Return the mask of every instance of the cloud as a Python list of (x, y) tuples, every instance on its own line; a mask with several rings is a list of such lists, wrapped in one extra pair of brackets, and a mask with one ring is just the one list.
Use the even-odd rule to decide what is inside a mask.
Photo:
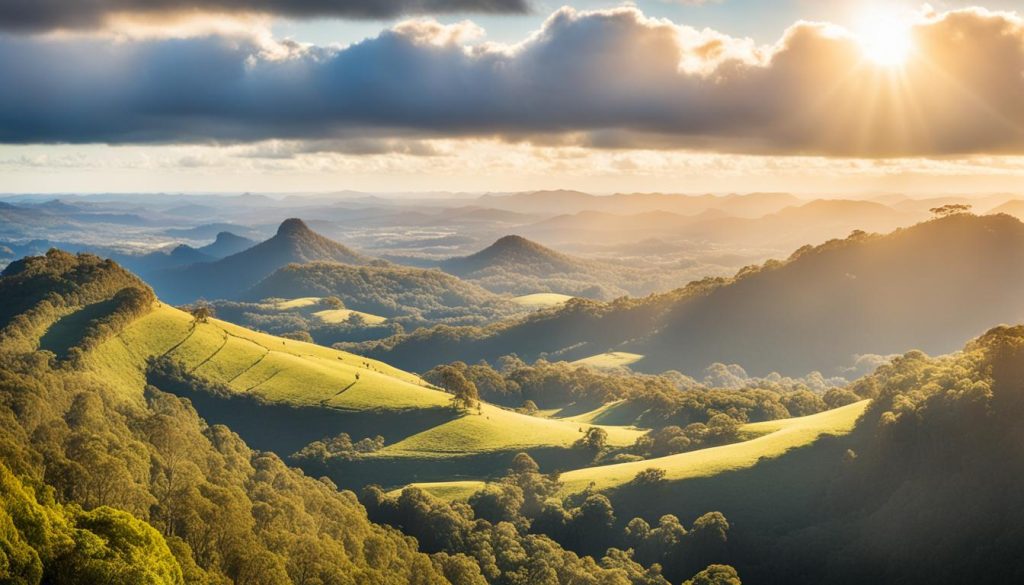
[(522, 13), (528, 10), (527, 0), (27, 0), (3, 0), (0, 4), (0, 29), (12, 31), (33, 32), (61, 29), (79, 30), (103, 27), (113, 18), (124, 15), (145, 16), (166, 16), (184, 13), (250, 14), (265, 14), (295, 18), (334, 17), (369, 19), (394, 17), (411, 14), (431, 14), (465, 12), (490, 13)]
[(647, 17), (632, 7), (586, 13), (563, 7), (528, 38), (517, 45), (473, 44), (480, 31), (469, 22), (446, 26), (427, 20), (405, 22), (371, 39), (343, 48), (315, 47), (229, 35), (182, 39), (117, 42), (102, 39), (0, 38), (0, 141), (10, 143), (240, 143), (271, 139), (357, 145), (364, 138), (367, 152), (394, 149), (404, 139), (494, 137), (537, 144), (577, 145), (594, 149), (690, 149), (738, 153), (880, 157), (1024, 153), (1024, 23), (1013, 15), (975, 9), (932, 15), (912, 28), (916, 50), (904, 67), (887, 70), (865, 59), (857, 39), (843, 29), (820, 23), (796, 23), (774, 46), (764, 47), (714, 31), (698, 30)]

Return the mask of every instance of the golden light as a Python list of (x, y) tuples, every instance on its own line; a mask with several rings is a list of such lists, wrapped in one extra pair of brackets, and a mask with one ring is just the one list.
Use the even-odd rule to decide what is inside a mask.
[(877, 65), (885, 67), (894, 67), (902, 65), (907, 59), (913, 47), (910, 31), (910, 24), (905, 20), (894, 14), (878, 11), (864, 16), (856, 31), (864, 56)]

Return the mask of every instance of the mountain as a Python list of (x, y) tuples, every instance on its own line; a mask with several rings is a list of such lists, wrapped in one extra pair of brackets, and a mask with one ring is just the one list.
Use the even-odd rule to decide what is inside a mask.
[(559, 293), (598, 299), (612, 298), (626, 294), (635, 286), (643, 286), (643, 277), (623, 266), (573, 257), (556, 251), (517, 235), (503, 236), (486, 248), (469, 256), (451, 258), (440, 263), (440, 268), (446, 272), (474, 282), (494, 292), (518, 295), (546, 292)]
[(578, 269), (586, 263), (568, 256), (516, 235), (509, 235), (499, 239), (490, 246), (470, 256), (450, 259), (441, 263), (441, 267), (447, 272), (461, 276), (468, 276), (494, 270), (513, 270), (529, 274), (548, 275), (553, 273), (570, 271)]
[(205, 246), (198, 248), (197, 251), (211, 258), (218, 259), (232, 255), (254, 246), (257, 242), (248, 238), (243, 237), (227, 231), (222, 231), (217, 234), (215, 241)]
[(992, 209), (988, 214), (1006, 214), (1024, 220), (1024, 200), (1017, 199), (1013, 199), (1002, 204)]
[(855, 234), (846, 239), (802, 248), (785, 261), (743, 270), (732, 279), (709, 279), (666, 294), (612, 304), (574, 302), (563, 308), (492, 326), (484, 331), (445, 331), (446, 345), (436, 344), (429, 330), (363, 348), (369, 354), (409, 368), (421, 369), (457, 359), (472, 362), (514, 353), (529, 360), (546, 353), (572, 360), (617, 349), (646, 356), (631, 367), (651, 372), (675, 369), (696, 376), (714, 362), (736, 363), (759, 375), (774, 371), (798, 376), (817, 369), (829, 375), (847, 373), (860, 356), (895, 354), (915, 348), (934, 353), (946, 353), (994, 324), (1024, 320), (1024, 224), (1008, 215), (980, 216), (962, 214), (926, 222), (885, 235)]
[(601, 211), (610, 213), (631, 214), (650, 211), (661, 211), (687, 215), (692, 215), (711, 209), (717, 209), (732, 215), (743, 217), (758, 217), (800, 203), (800, 199), (790, 194), (780, 193), (756, 193), (726, 196), (649, 193), (625, 193), (603, 196), (568, 190), (554, 190), (513, 193), (501, 195), (483, 195), (477, 201), (481, 206), (523, 213), (550, 215), (555, 214), (573, 214), (583, 211)]
[[(188, 387), (177, 368), (170, 375), (149, 367), (147, 360), (167, 353), (194, 358), (185, 340), (200, 343), (191, 349), (206, 352), (206, 327), (217, 336), (226, 334), (218, 325), (193, 323), (192, 316), (157, 302), (146, 285), (109, 260), (55, 250), (44, 256), (17, 260), (0, 275), (0, 426), (0, 512), (4, 527), (0, 555), (4, 583), (141, 583), (174, 585), (186, 583), (346, 583), (447, 583), (441, 570), (410, 540), (392, 528), (372, 523), (354, 496), (287, 466), (279, 456), (250, 448), (238, 435), (222, 425), (206, 424), (190, 402), (174, 395)], [(359, 379), (371, 392), (424, 394), (445, 405), (448, 395), (419, 385), (417, 378), (359, 357), (243, 331), (223, 356), (268, 344), (266, 360), (297, 372), (331, 372), (337, 381)], [(260, 422), (258, 410), (248, 410), (253, 427), (274, 428)]]
[(192, 240), (205, 240), (216, 237), (223, 232), (251, 234), (252, 230), (240, 225), (229, 223), (211, 223), (188, 228), (171, 228), (163, 230), (163, 235), (175, 238), (184, 238)]
[(477, 325), (522, 312), (516, 304), (476, 285), (441, 271), (393, 265), (355, 266), (330, 262), (312, 262), (303, 264), (291, 264), (279, 269), (248, 291), (244, 296), (250, 299), (338, 296), (348, 309), (379, 315), (394, 319), (409, 328), (434, 323)]
[(293, 218), (281, 223), (275, 236), (254, 246), (216, 261), (200, 263), (180, 268), (163, 271), (152, 276), (154, 287), (161, 296), (171, 302), (178, 303), (190, 302), (200, 298), (231, 298), (237, 296), (279, 268), (289, 264), (317, 261), (327, 261), (354, 264), (368, 264), (371, 259), (314, 232), (302, 220)]

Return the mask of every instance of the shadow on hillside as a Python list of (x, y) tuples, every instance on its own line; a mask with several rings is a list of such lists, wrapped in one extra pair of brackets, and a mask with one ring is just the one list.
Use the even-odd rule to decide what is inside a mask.
[(537, 462), (543, 472), (572, 469), (591, 465), (591, 453), (562, 447), (542, 447), (531, 449), (502, 451), (469, 455), (419, 459), (374, 457), (348, 462), (333, 463), (326, 466), (302, 464), (302, 469), (312, 476), (326, 476), (342, 487), (355, 490), (369, 484), (378, 484), (388, 489), (401, 487), (410, 483), (470, 480), (494, 480), (506, 474), (515, 456), (524, 450)]
[[(839, 437), (826, 435), (810, 445), (792, 450), (781, 457), (763, 460), (750, 468), (654, 486), (625, 485), (608, 494), (613, 503), (619, 523), (623, 525), (636, 516), (654, 525), (663, 514), (675, 514), (685, 525), (709, 511), (720, 511), (730, 523), (729, 540), (732, 558), (744, 560), (735, 564), (746, 582), (775, 583), (771, 568), (776, 560), (774, 555), (779, 543), (816, 527), (829, 515), (833, 492), (843, 467), (846, 451), (861, 443), (863, 431), (858, 429), (851, 434)], [(825, 535), (820, 538), (820, 547), (827, 547)], [(815, 552), (808, 550), (806, 561), (813, 558)]]
[(210, 424), (222, 424), (239, 434), (252, 448), (274, 452), (284, 459), (311, 442), (346, 432), (355, 440), (380, 435), (390, 444), (449, 421), (460, 415), (449, 408), (420, 409), (405, 411), (351, 411), (319, 406), (302, 407), (262, 401), (250, 396), (225, 396), (203, 391), (189, 391), (157, 385), (163, 390), (190, 400), (200, 416)]
[(57, 320), (45, 333), (40, 339), (40, 349), (53, 351), (60, 360), (66, 358), (69, 351), (79, 343), (85, 335), (86, 329), (90, 321), (113, 312), (119, 302), (113, 298), (86, 306)]

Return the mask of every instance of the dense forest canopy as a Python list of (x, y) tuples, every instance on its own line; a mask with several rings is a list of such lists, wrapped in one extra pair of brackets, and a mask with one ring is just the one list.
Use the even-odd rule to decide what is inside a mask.
[(476, 285), (440, 271), (392, 265), (355, 266), (328, 262), (310, 262), (301, 264), (290, 264), (278, 270), (260, 282), (245, 294), (249, 300), (258, 300), (273, 297), (279, 298), (336, 296), (342, 300), (347, 308), (383, 316), (402, 324), (409, 331), (419, 326), (442, 323), (452, 325), (479, 325), (524, 312), (517, 305)]
[[(375, 525), (352, 493), (288, 467), (274, 454), (252, 450), (225, 426), (206, 424), (188, 402), (149, 384), (143, 388), (129, 381), (143, 373), (114, 370), (126, 365), (98, 360), (97, 348), (158, 302), (146, 285), (108, 260), (56, 251), (12, 264), (0, 278), (0, 290), (9, 302), (0, 318), (4, 343), (0, 346), (0, 499), (0, 569), (5, 580), (21, 583), (407, 583), (506, 584), (536, 582), (617, 584), (663, 583), (658, 566), (639, 566), (626, 551), (610, 552), (599, 561), (567, 551), (549, 538), (503, 522), (492, 523), (460, 508), (458, 523), (430, 534), (451, 544), (440, 547), (412, 524)], [(40, 347), (40, 339), (58, 323), (69, 358)], [(374, 511), (379, 523), (390, 519)]]

